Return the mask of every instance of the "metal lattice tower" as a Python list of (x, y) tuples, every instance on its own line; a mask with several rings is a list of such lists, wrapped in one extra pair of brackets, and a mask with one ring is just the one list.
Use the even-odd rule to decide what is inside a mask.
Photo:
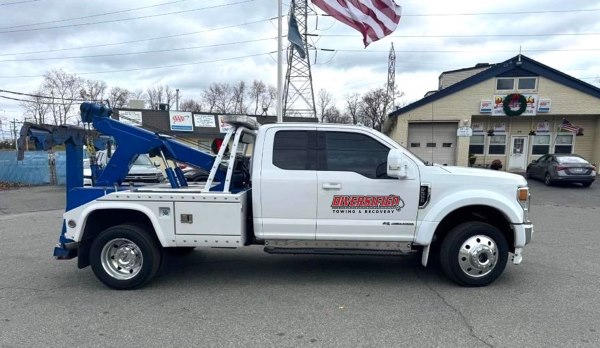
[[(395, 62), (396, 58), (393, 44), (392, 42), (389, 54), (388, 63), (388, 71), (387, 88), (386, 95), (389, 102), (387, 105), (390, 105), (392, 109), (395, 107)], [(384, 110), (384, 114), (388, 111)]]
[(293, 0), (291, 10), (293, 10), (298, 24), (298, 29), (303, 37), (306, 56), (303, 60), (291, 44), (288, 44), (287, 53), (287, 69), (284, 90), (283, 117), (317, 117), (316, 112), (311, 70), (309, 55), (309, 48), (313, 46), (308, 44), (307, 37), (307, 20), (308, 14), (315, 14), (313, 10), (308, 6), (307, 0)]

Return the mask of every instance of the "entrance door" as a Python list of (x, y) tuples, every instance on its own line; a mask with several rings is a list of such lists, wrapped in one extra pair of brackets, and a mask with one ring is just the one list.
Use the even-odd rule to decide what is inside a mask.
[(528, 145), (528, 136), (512, 136), (511, 141), (511, 151), (509, 159), (508, 168), (511, 169), (520, 169), (525, 170), (527, 165)]

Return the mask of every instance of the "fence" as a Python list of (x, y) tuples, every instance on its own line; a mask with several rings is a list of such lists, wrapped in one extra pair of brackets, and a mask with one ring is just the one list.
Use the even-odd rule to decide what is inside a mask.
[(26, 151), (24, 161), (17, 161), (17, 156), (16, 151), (0, 151), (0, 182), (17, 183), (32, 185), (55, 184), (64, 185), (66, 181), (66, 156), (64, 151), (58, 151), (54, 152), (54, 165), (53, 167), (47, 151)]

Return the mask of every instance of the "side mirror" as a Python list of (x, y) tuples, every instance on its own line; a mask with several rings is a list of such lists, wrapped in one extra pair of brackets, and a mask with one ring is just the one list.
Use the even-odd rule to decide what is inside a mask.
[(160, 166), (160, 163), (158, 162), (153, 162), (153, 165), (157, 168), (161, 167)]
[(391, 149), (388, 154), (387, 165), (387, 175), (391, 177), (402, 179), (407, 177), (407, 164), (406, 159), (401, 149)]
[(531, 163), (533, 164), (535, 164), (539, 161), (537, 160), (532, 160)]

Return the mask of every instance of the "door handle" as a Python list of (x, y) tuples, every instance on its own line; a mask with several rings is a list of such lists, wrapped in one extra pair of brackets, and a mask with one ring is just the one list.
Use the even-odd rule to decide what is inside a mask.
[(342, 185), (339, 183), (324, 183), (322, 186), (322, 188), (327, 190), (329, 189), (334, 190), (338, 190), (342, 188)]

